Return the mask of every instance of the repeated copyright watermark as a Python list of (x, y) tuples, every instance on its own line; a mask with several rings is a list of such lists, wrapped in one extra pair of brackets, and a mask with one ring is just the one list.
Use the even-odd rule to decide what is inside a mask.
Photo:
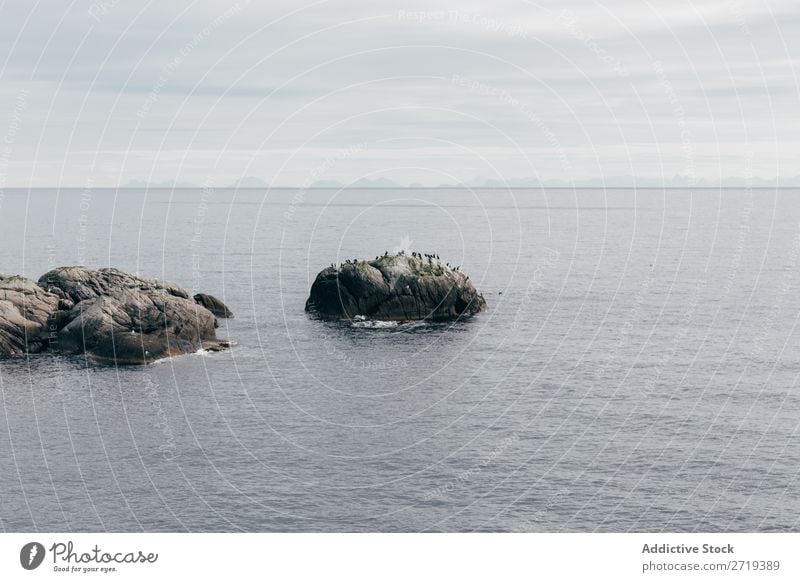
[(415, 22), (420, 24), (433, 23), (443, 23), (476, 29), (482, 29), (492, 33), (502, 34), (512, 38), (527, 39), (530, 33), (523, 25), (512, 23), (503, 19), (488, 16), (478, 13), (456, 9), (443, 9), (431, 11), (418, 11), (398, 10), (396, 16), (398, 20)]
[(13, 149), (23, 122), (23, 116), (28, 106), (29, 90), (23, 87), (17, 94), (11, 114), (8, 126), (6, 132), (0, 145), (0, 208), (1, 210), (5, 197), (5, 191), (8, 179), (8, 169), (11, 163), (13, 153)]
[(173, 76), (188, 57), (192, 53), (228, 21), (242, 11), (242, 3), (237, 2), (211, 21), (188, 42), (183, 45), (179, 50), (161, 70), (158, 78), (149, 92), (144, 102), (137, 110), (136, 115), (140, 120), (144, 120), (148, 115), (153, 107), (159, 100), (163, 91)]
[(477, 462), (466, 469), (457, 473), (455, 476), (439, 486), (426, 490), (423, 495), (423, 501), (427, 502), (434, 499), (443, 499), (447, 497), (460, 489), (467, 487), (476, 479), (490, 466), (507, 453), (509, 449), (519, 442), (520, 438), (518, 434), (515, 433), (501, 440), (498, 445)]
[(215, 193), (215, 179), (211, 176), (207, 176), (204, 181), (201, 190), (197, 209), (192, 222), (192, 233), (189, 244), (190, 250), (192, 278), (191, 289), (191, 294), (193, 295), (199, 292), (201, 287), (203, 232), (209, 210), (209, 205), (214, 197)]
[(145, 372), (140, 374), (140, 382), (147, 399), (150, 403), (154, 412), (155, 424), (161, 434), (161, 441), (158, 447), (159, 452), (165, 460), (172, 461), (177, 457), (176, 448), (175, 436), (159, 395), (159, 385), (150, 373)]
[(621, 61), (604, 48), (591, 32), (585, 30), (577, 15), (569, 9), (564, 8), (559, 14), (558, 21), (569, 33), (573, 38), (579, 41), (597, 57), (597, 59), (606, 65), (621, 77), (629, 77), (629, 71)]
[(316, 183), (320, 181), (341, 162), (355, 157), (367, 150), (369, 146), (368, 142), (359, 142), (347, 145), (340, 148), (331, 155), (327, 156), (313, 167), (312, 167), (302, 185), (294, 194), (283, 214), (284, 223), (292, 223), (298, 210), (304, 203), (309, 189), (314, 187)]
[(458, 74), (454, 74), (450, 77), (452, 83), (472, 93), (494, 98), (501, 104), (517, 111), (540, 132), (548, 144), (552, 153), (557, 159), (565, 175), (569, 176), (573, 175), (572, 165), (558, 135), (545, 120), (539, 111), (527, 101), (520, 98), (502, 87)]

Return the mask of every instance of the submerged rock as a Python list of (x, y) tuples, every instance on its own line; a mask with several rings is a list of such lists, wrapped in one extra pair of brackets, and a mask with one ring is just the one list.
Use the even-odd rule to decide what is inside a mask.
[(194, 295), (193, 299), (196, 303), (204, 307), (213, 313), (216, 317), (224, 319), (230, 319), (234, 317), (233, 313), (228, 308), (222, 301), (211, 295), (201, 293)]
[(161, 358), (193, 352), (202, 349), (218, 349), (228, 346), (216, 338), (217, 320), (213, 313), (193, 300), (187, 291), (179, 286), (154, 279), (136, 276), (113, 268), (94, 270), (83, 267), (62, 267), (48, 272), (39, 279), (39, 286), (60, 299), (62, 309), (57, 313), (58, 331), (56, 338), (50, 342), (53, 349), (74, 354), (87, 353), (101, 361), (119, 364), (145, 364)]
[(59, 308), (60, 299), (57, 295), (46, 292), (32, 280), (18, 276), (0, 276), (0, 357), (17, 356), (41, 351), (46, 345), (51, 324), (54, 331), (57, 327), (55, 315)]
[(433, 257), (413, 256), (400, 254), (379, 257), (371, 261), (360, 261), (326, 268), (318, 274), (313, 284), (305, 307), (307, 311), (326, 319), (351, 319), (362, 316), (370, 319), (400, 321), (425, 319), (436, 321), (449, 320), (465, 315), (470, 315), (486, 310), (486, 303), (482, 295), (478, 293), (468, 276)]

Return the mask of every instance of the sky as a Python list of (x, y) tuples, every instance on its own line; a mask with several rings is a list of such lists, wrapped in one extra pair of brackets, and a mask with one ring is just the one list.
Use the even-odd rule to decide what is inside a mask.
[(659, 180), (681, 175), (691, 182), (729, 177), (785, 179), (800, 175), (800, 4), (795, 0), (615, 0), (460, 2), (356, 2), (352, 0), (269, 2), (82, 0), (9, 0), (0, 5), (0, 188), (66, 186), (84, 188), (141, 182), (225, 185), (250, 175), (275, 186), (303, 186), (321, 182), (389, 179), (404, 184), (439, 185), (484, 179), (503, 182), (521, 178), (568, 182), (636, 176)]

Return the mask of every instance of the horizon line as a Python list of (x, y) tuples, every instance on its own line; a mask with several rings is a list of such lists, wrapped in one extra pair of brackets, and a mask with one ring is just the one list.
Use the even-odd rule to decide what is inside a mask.
[[(745, 185), (687, 186), (653, 186), (615, 185), (538, 186), (471, 186), (467, 185), (427, 186), (313, 186), (309, 187), (284, 185), (278, 186), (213, 186), (209, 189), (224, 190), (353, 190), (425, 190), (537, 190), (612, 189), (645, 190), (740, 190), (744, 189), (757, 190), (792, 189), (800, 189), (800, 185), (749, 186)], [(0, 192), (12, 190), (51, 190), (55, 189), (80, 190), (185, 190), (205, 189), (210, 187), (201, 185), (179, 186), (106, 186), (8, 186), (0, 188)]]

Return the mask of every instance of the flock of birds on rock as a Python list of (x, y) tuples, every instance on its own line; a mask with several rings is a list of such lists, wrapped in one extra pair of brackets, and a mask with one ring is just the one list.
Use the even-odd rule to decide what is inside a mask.
[[(411, 252), (411, 257), (422, 260), (426, 258), (429, 264), (435, 259), (437, 261), (441, 259), (438, 254), (434, 254)], [(346, 259), (345, 262), (338, 265), (335, 263), (331, 263), (330, 267), (338, 270), (341, 266), (348, 265), (354, 265), (365, 261), (360, 261), (356, 259)], [(445, 266), (455, 271), (460, 271), (460, 266), (451, 266), (448, 261)], [(389, 252), (386, 250), (382, 257), (378, 256), (374, 257), (376, 261), (383, 257), (389, 256)], [(397, 253), (398, 256), (405, 256), (405, 251), (402, 250)]]

